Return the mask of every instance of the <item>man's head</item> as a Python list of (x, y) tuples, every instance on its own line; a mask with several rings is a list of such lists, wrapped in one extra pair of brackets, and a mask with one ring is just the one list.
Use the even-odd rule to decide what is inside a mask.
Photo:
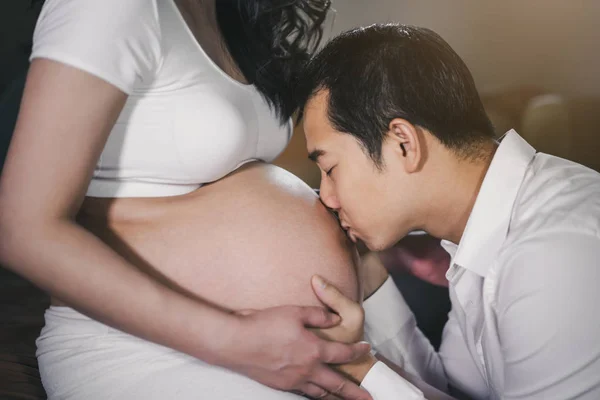
[(433, 185), (439, 186), (444, 159), (468, 162), (487, 157), (490, 143), (494, 136), (493, 128), (485, 112), (469, 70), (461, 59), (440, 36), (428, 29), (393, 24), (354, 29), (332, 40), (310, 63), (298, 87), (298, 92), (304, 113), (304, 125), (309, 153), (322, 169), (321, 196), (326, 205), (337, 210), (343, 226), (350, 227), (350, 235), (362, 239), (372, 249), (390, 246), (410, 230), (420, 228), (427, 210), (427, 202), (435, 202), (429, 189)]

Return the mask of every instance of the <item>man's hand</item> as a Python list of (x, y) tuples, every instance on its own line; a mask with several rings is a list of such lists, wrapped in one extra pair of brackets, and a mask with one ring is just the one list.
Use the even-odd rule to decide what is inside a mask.
[(268, 386), (281, 390), (300, 392), (314, 398), (322, 398), (330, 394), (346, 400), (372, 400), (371, 396), (349, 379), (333, 371), (328, 364), (348, 364), (368, 354), (371, 347), (365, 343), (349, 344), (329, 341), (318, 336), (307, 328), (328, 329), (335, 327), (340, 323), (340, 318), (321, 307), (302, 307), (287, 306), (271, 308), (261, 311), (245, 311), (237, 313), (238, 324), (230, 330), (227, 342), (229, 347), (223, 349), (228, 359), (220, 364)]
[[(327, 306), (341, 316), (341, 322), (334, 327), (317, 330), (317, 334), (332, 341), (337, 341), (347, 343), (352, 343), (363, 340), (364, 324), (364, 311), (361, 306), (345, 296), (335, 287), (318, 276), (314, 276), (312, 280), (313, 289), (318, 298)], [(336, 368), (349, 377), (355, 382), (360, 384), (370, 369), (378, 361), (370, 354), (366, 354), (356, 360), (348, 363), (341, 363)]]

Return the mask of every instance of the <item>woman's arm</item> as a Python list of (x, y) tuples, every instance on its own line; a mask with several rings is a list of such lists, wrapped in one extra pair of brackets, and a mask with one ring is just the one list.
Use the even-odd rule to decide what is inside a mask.
[[(46, 59), (35, 59), (30, 68), (19, 117), (0, 182), (0, 260), (3, 265), (24, 276), (52, 295), (101, 321), (155, 341), (171, 344), (181, 350), (196, 355), (210, 356), (209, 348), (220, 344), (210, 342), (222, 336), (206, 334), (205, 340), (197, 340), (201, 332), (194, 332), (193, 324), (181, 323), (191, 315), (201, 314), (202, 318), (215, 318), (215, 322), (226, 324), (233, 322), (218, 311), (207, 307), (201, 308), (193, 301), (170, 291), (127, 263), (99, 240), (74, 222), (74, 217), (82, 201), (94, 167), (110, 131), (126, 100), (126, 95), (111, 85), (80, 70)], [(157, 315), (164, 315), (170, 321), (158, 321)], [(216, 333), (225, 327), (215, 324)], [(199, 343), (206, 343), (206, 349), (198, 347)]]
[[(124, 331), (176, 349), (212, 363), (229, 367), (261, 382), (282, 389), (303, 389), (309, 382), (334, 392), (344, 381), (342, 377), (323, 373), (323, 362), (348, 362), (365, 352), (365, 346), (330, 344), (307, 331), (304, 326), (331, 326), (335, 323), (330, 314), (317, 307), (284, 307), (261, 312), (251, 318), (235, 316), (189, 298), (157, 282), (127, 262), (94, 236), (76, 224), (73, 219), (82, 202), (95, 165), (110, 132), (126, 100), (126, 95), (114, 86), (81, 70), (45, 59), (35, 59), (30, 68), (16, 128), (0, 181), (0, 263), (28, 279), (55, 297), (100, 321)], [(355, 386), (346, 384), (342, 398), (365, 398), (364, 393)], [(249, 357), (261, 343), (266, 351), (253, 358)]]

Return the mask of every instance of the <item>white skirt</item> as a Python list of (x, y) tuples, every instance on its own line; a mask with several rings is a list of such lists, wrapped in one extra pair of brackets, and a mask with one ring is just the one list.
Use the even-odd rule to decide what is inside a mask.
[(211, 365), (190, 356), (127, 334), (91, 319), (70, 308), (52, 306), (45, 312), (45, 325), (37, 342), (37, 357), (44, 387), (50, 400), (59, 399), (145, 400), (164, 399), (226, 399), (297, 400), (303, 398), (293, 394), (272, 389), (231, 371)]

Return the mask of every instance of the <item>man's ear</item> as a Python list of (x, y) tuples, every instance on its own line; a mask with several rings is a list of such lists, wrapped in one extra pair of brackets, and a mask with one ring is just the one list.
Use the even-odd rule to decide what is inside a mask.
[(407, 173), (417, 172), (421, 167), (424, 157), (424, 144), (422, 140), (421, 130), (406, 120), (401, 118), (395, 118), (389, 123), (387, 137), (393, 147), (393, 152), (400, 158), (404, 165)]

